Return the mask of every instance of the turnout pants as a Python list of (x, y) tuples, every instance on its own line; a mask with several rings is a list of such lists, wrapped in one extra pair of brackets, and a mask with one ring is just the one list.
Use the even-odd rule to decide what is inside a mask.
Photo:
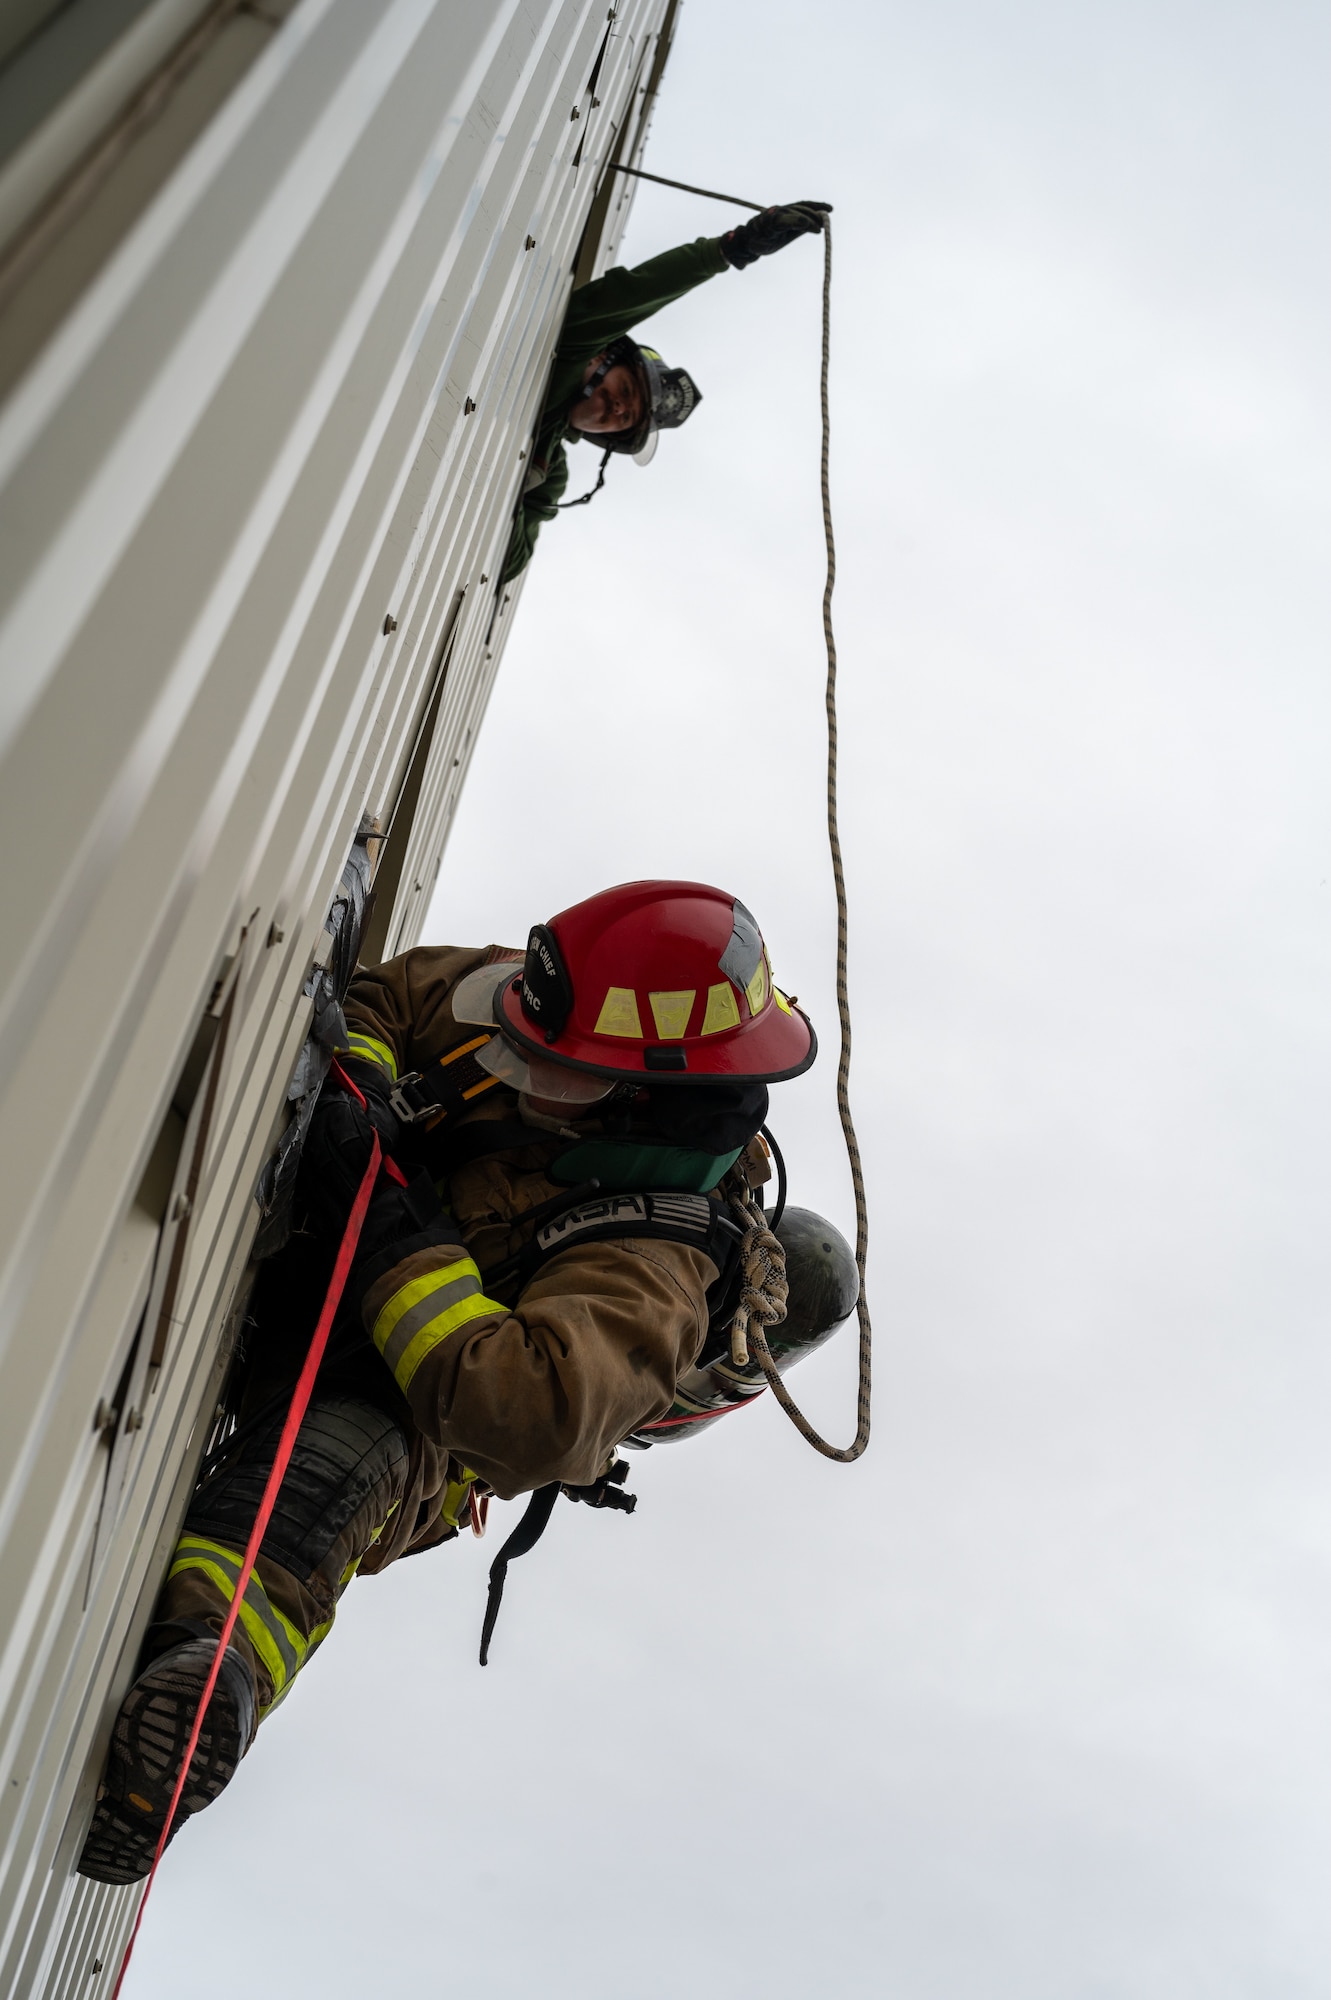
[[(232, 1642), (253, 1678), (259, 1720), (279, 1702), (334, 1622), (338, 1599), (401, 1505), (407, 1485), (409, 1454), (405, 1435), (389, 1414), (354, 1396), (317, 1393), (304, 1419), (244, 1600)], [(203, 1483), (193, 1499), (147, 1638), (144, 1656), (152, 1658), (189, 1636), (218, 1635), (228, 1612), (284, 1419), (281, 1412)]]

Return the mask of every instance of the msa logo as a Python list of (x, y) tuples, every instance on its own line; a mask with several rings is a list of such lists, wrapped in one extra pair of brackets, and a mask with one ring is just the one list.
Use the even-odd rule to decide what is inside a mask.
[(537, 1234), (536, 1241), (543, 1250), (564, 1247), (585, 1232), (603, 1227), (608, 1224), (647, 1224), (649, 1213), (646, 1197), (631, 1193), (610, 1196), (580, 1206), (552, 1219)]

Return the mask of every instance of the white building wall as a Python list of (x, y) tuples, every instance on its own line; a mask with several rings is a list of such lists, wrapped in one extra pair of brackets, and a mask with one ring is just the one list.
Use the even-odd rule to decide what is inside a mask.
[[(654, 1), (533, 0), (303, 0), (165, 154), (151, 127), (107, 151), (107, 176), (138, 172), (155, 142), (166, 168), (0, 405), (0, 852), (7, 857), (0, 968), (0, 1743), (0, 1992), (50, 1995), (107, 1993), (138, 1892), (96, 1889), (72, 1876), (106, 1734), (211, 1421), (257, 1213), (252, 1189), (281, 1123), (286, 1082), (310, 1020), (305, 988), (332, 893), (362, 816), (391, 822), (416, 745), (426, 742), (383, 865), (377, 941), (397, 950), (415, 939), (519, 591), (496, 598), (498, 571), (543, 384), (606, 157), (637, 158), (674, 8)], [(595, 207), (581, 275), (608, 262), (628, 209), (621, 179)], [(48, 269), (38, 257), (25, 281), (30, 302)], [(166, 1301), (162, 1365), (148, 1365)]]

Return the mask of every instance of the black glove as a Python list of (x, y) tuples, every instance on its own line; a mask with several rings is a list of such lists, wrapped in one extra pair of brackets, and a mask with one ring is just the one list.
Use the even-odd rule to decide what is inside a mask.
[(801, 235), (822, 232), (824, 215), (832, 213), (831, 204), (815, 201), (803, 201), (764, 210), (720, 239), (723, 255), (734, 268), (742, 269), (762, 257), (783, 249)]

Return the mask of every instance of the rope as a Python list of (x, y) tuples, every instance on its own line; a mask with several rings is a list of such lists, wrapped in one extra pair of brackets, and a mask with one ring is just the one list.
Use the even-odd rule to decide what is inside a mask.
[(735, 205), (761, 213), (764, 205), (653, 174), (641, 169), (613, 162), (611, 170), (712, 199)]
[[(827, 561), (823, 603), (823, 622), (827, 661), (825, 700), (827, 723), (827, 824), (837, 906), (836, 988), (841, 1040), (836, 1089), (837, 1105), (853, 1184), (856, 1214), (856, 1262), (859, 1280), (857, 1315), (860, 1335), (856, 1435), (849, 1447), (833, 1447), (814, 1429), (790, 1396), (778, 1373), (765, 1338), (765, 1325), (780, 1321), (757, 1312), (746, 1313), (743, 1333), (751, 1337), (753, 1350), (774, 1397), (806, 1440), (825, 1457), (848, 1464), (859, 1458), (866, 1449), (870, 1436), (871, 1324), (866, 1291), (868, 1220), (862, 1164), (849, 1101), (851, 1022), (847, 975), (848, 914), (837, 810), (838, 735), (836, 697), (837, 658), (832, 618), (832, 599), (835, 580), (835, 551), (830, 494), (830, 425), (829, 384), (832, 241), (830, 217), (825, 215), (821, 382), (821, 496)], [(746, 1269), (750, 1240), (757, 1248), (767, 1227), (753, 1219), (762, 1213), (751, 1203), (750, 1234), (745, 1243)]]
[(742, 1276), (740, 1299), (730, 1326), (731, 1360), (736, 1369), (744, 1369), (749, 1363), (748, 1334), (757, 1326), (756, 1348), (766, 1326), (780, 1324), (786, 1318), (788, 1293), (784, 1248), (769, 1226), (765, 1215), (746, 1186), (731, 1195), (731, 1204), (746, 1232), (741, 1250)]
[[(348, 1219), (323, 1307), (296, 1387), (242, 1562), (240, 1573), (196, 1715), (131, 1934), (124, 1954), (111, 2000), (118, 2000), (159, 1866), (169, 1838), (204, 1721), (220, 1672), (222, 1660), (235, 1628), (243, 1600), (313, 1389), (315, 1380), (354, 1256), (381, 1162), (380, 1140), (375, 1132), (369, 1161)], [(344, 1084), (364, 1103), (363, 1097), (335, 1064), (334, 1069)]]

